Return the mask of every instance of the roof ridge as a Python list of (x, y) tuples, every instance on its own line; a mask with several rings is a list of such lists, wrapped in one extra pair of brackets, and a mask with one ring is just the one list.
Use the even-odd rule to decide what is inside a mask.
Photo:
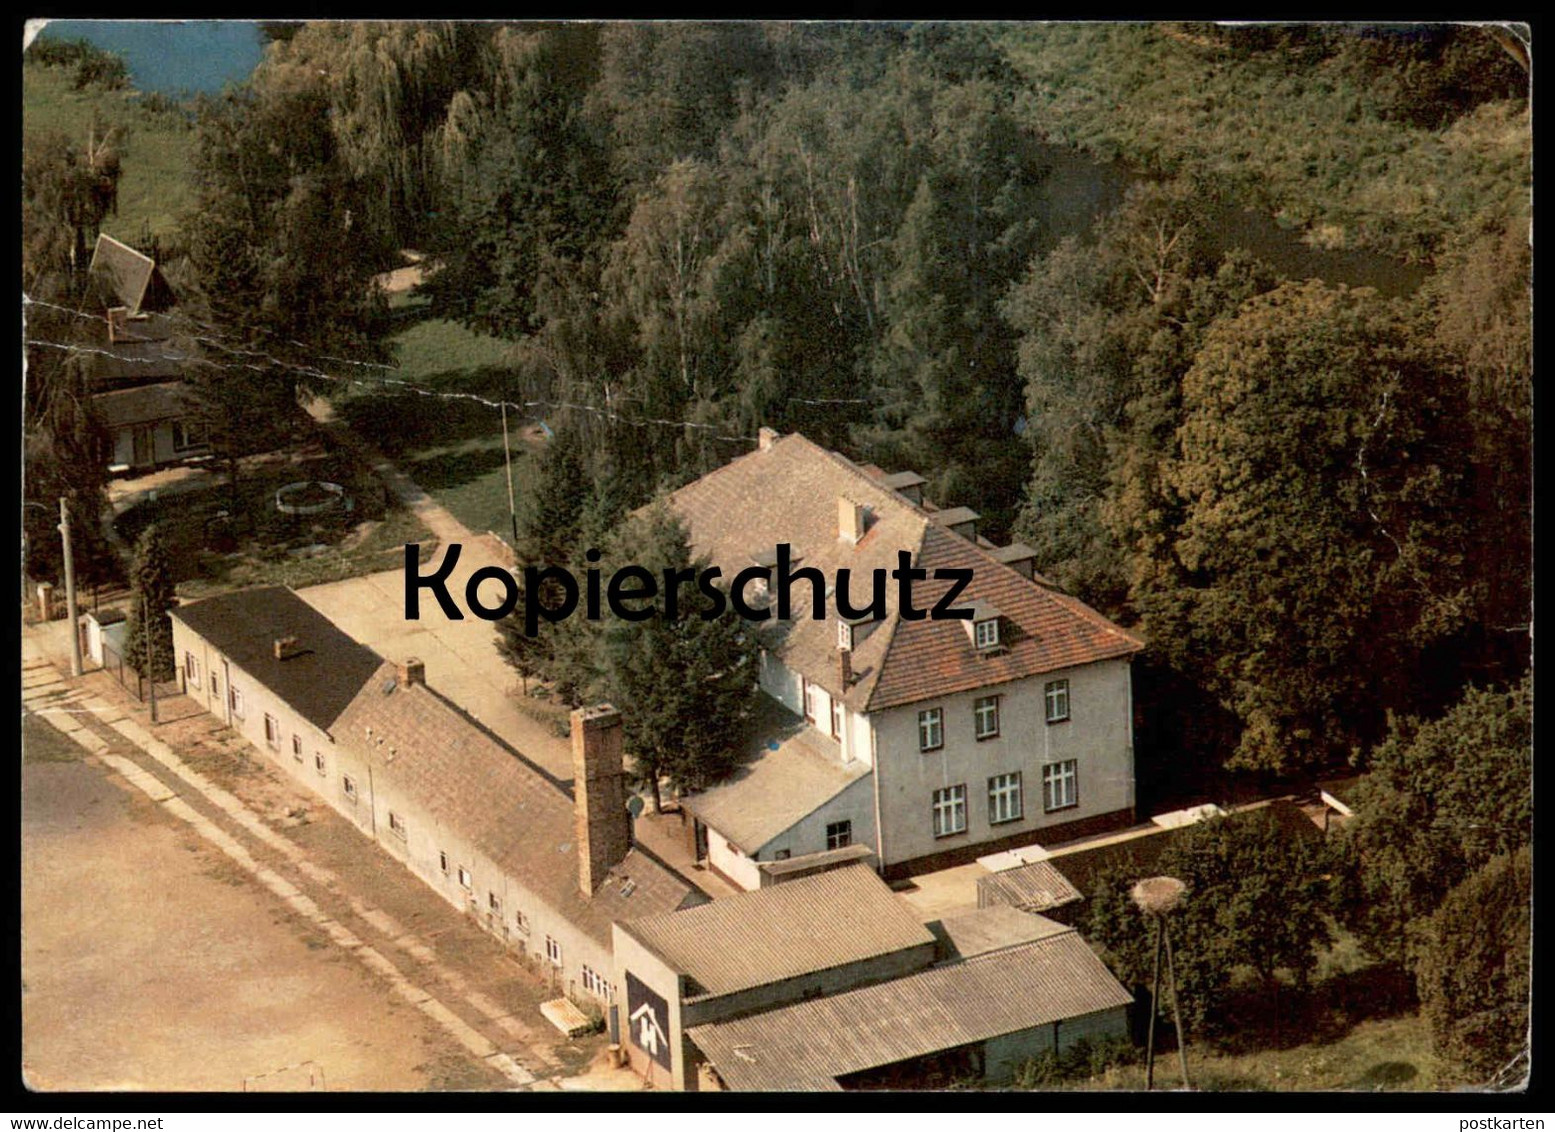
[(1012, 566), (993, 557), (989, 550), (940, 527), (940, 533), (957, 541), (946, 545), (964, 546), (979, 554), (991, 564), (1012, 572), (1022, 581), (1029, 585), (1046, 600), (1057, 603), (1071, 612), (1084, 617), (1100, 627), (1131, 642), (1144, 646), (1145, 642), (1135, 634), (1120, 627), (1079, 599), (1067, 594), (1058, 593), (1028, 577)]

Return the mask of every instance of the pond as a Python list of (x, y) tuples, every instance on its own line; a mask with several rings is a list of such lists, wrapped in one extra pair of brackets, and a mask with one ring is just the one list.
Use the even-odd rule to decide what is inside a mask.
[[(1205, 236), (1211, 248), (1221, 254), (1236, 249), (1245, 249), (1283, 275), (1295, 279), (1318, 278), (1330, 283), (1372, 287), (1385, 296), (1400, 297), (1414, 293), (1429, 275), (1429, 268), (1378, 253), (1353, 249), (1322, 249), (1303, 242), (1301, 229), (1284, 227), (1269, 214), (1222, 204), (1215, 207)], [(1098, 161), (1075, 149), (1050, 144), (1040, 148), (1050, 171), (1045, 182), (1047, 221), (1056, 239), (1068, 233), (1082, 234), (1096, 218), (1120, 204), (1130, 184), (1143, 178), (1120, 164)]]
[(185, 93), (218, 93), (226, 84), (244, 81), (261, 59), (266, 40), (257, 23), (249, 21), (217, 20), (161, 21), (156, 20), (51, 20), (40, 35), (61, 40), (84, 39), (102, 49), (124, 57), (135, 89), (175, 98)]

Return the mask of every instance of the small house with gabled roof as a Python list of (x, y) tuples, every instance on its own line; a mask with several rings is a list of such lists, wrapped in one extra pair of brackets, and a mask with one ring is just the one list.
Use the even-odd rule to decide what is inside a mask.
[(118, 474), (141, 472), (157, 466), (209, 455), (210, 445), (195, 402), (184, 379), (183, 357), (172, 345), (176, 296), (154, 259), (105, 234), (99, 235), (89, 268), (88, 313), (102, 316), (79, 331), (80, 344), (90, 349), (92, 406), (111, 436), (110, 470)]

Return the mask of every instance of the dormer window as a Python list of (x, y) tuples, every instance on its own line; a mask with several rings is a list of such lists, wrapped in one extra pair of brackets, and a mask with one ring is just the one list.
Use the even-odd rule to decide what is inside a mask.
[(978, 600), (973, 602), (971, 607), (972, 617), (963, 622), (977, 652), (983, 655), (1003, 648), (1000, 611), (986, 600)]

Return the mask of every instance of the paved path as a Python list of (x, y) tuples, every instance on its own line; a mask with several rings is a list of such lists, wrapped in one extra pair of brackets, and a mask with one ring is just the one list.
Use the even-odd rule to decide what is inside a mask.
[[(65, 679), (49, 658), (36, 631), (23, 636), (22, 662), (25, 709), (57, 729), (231, 860), (255, 882), (272, 892), (348, 957), (381, 978), (389, 991), (422, 1012), (473, 1056), (513, 1087), (557, 1087), (551, 1079), (562, 1071), (552, 1040), (533, 1005), (544, 994), (529, 982), (529, 994), (514, 997), (514, 970), (501, 948), (410, 878), (395, 878), (394, 893), (413, 897), (429, 919), (415, 931), (381, 906), (363, 900), (335, 868), (319, 864), (318, 855), (300, 846), (295, 832), (281, 833), (241, 800), (197, 770), (117, 704), (86, 689), (86, 681)], [(350, 845), (348, 860), (371, 872), (400, 867), (366, 842)], [(472, 966), (462, 953), (471, 946), (488, 957)], [(181, 697), (163, 705), (164, 718), (179, 714)]]
[[(428, 683), (561, 783), (572, 781), (570, 744), (542, 722), (518, 709), (518, 677), (496, 652), (498, 635), (494, 624), (467, 613), (463, 620), (450, 620), (427, 590), (422, 590), (418, 621), (407, 620), (404, 567), (300, 590), (298, 595), (358, 640), (393, 662), (415, 657), (425, 662)], [(446, 584), (462, 610), (466, 608), (465, 593), (470, 574), (485, 567), (512, 569), (516, 561), (510, 548), (489, 533), (475, 534), (376, 449), (336, 419), (329, 403), (316, 398), (307, 409), (342, 445), (353, 447), (439, 540), (438, 553), (419, 569), (424, 576), (436, 572), (454, 544), (461, 547), (459, 559)], [(482, 603), (491, 608), (502, 599), (501, 582), (488, 579), (476, 591)]]

